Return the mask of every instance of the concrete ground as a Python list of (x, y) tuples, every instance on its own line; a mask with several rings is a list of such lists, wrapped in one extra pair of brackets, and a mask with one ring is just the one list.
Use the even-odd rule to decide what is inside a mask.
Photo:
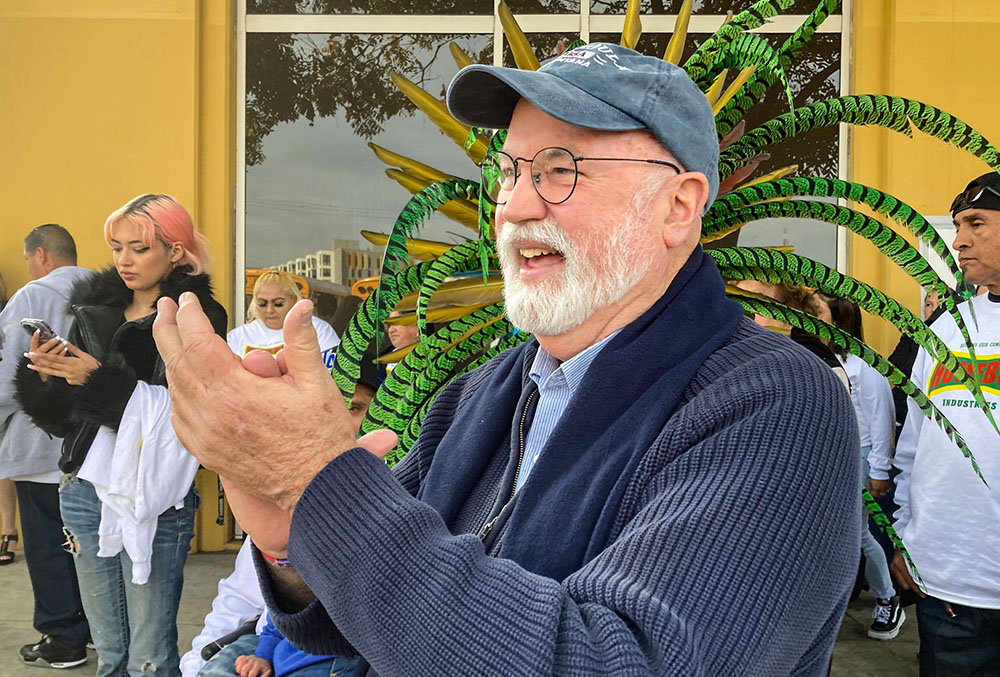
[[(908, 677), (918, 675), (916, 659), (917, 641), (915, 610), (911, 607), (907, 609), (908, 616), (898, 637), (892, 641), (882, 642), (869, 639), (866, 634), (870, 619), (872, 601), (866, 592), (848, 608), (835, 650), (831, 676), (836, 677), (881, 677), (885, 675)], [(45, 673), (41, 669), (25, 667), (18, 659), (18, 647), (37, 639), (37, 633), (31, 628), (32, 598), (26, 568), (20, 552), (14, 564), (0, 567), (0, 677), (31, 677)], [(210, 609), (218, 581), (232, 571), (235, 552), (201, 553), (189, 556), (185, 571), (185, 581), (178, 620), (179, 643), (181, 654), (189, 650), (191, 640), (201, 629), (204, 616)], [(90, 659), (86, 665), (65, 672), (76, 677), (94, 676), (96, 669), (96, 655), (90, 651)]]

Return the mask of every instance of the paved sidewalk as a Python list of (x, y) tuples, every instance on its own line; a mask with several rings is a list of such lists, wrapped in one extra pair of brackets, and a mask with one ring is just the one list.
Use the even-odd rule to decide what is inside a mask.
[[(835, 651), (832, 677), (915, 677), (918, 673), (916, 661), (917, 641), (915, 610), (911, 607), (907, 609), (908, 616), (899, 636), (894, 641), (882, 642), (869, 639), (866, 634), (870, 618), (872, 602), (866, 592), (851, 606), (844, 620)], [(36, 640), (37, 635), (31, 626), (32, 604), (29, 583), (21, 552), (13, 565), (0, 566), (0, 677), (39, 677), (48, 671), (28, 667), (19, 662), (17, 651), (21, 645)], [(204, 616), (210, 609), (218, 581), (232, 571), (235, 552), (201, 553), (189, 556), (185, 570), (185, 580), (178, 621), (179, 642), (181, 655), (189, 649), (191, 640), (201, 629)], [(71, 670), (47, 673), (89, 677), (96, 674), (96, 655), (92, 652), (86, 665)]]

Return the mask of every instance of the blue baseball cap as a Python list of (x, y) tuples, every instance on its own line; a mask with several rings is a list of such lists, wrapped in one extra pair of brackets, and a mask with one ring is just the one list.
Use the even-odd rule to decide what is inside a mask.
[(540, 110), (561, 121), (588, 129), (618, 131), (648, 129), (657, 139), (687, 170), (703, 173), (709, 181), (709, 194), (705, 209), (716, 199), (719, 183), (718, 166), (719, 144), (712, 108), (705, 95), (681, 68), (659, 58), (645, 55), (619, 45), (604, 43), (591, 43), (562, 54), (535, 71), (484, 65), (471, 65), (464, 68), (452, 79), (447, 92), (447, 107), (458, 120), (477, 127), (504, 129), (508, 127), (516, 104), (522, 97)]

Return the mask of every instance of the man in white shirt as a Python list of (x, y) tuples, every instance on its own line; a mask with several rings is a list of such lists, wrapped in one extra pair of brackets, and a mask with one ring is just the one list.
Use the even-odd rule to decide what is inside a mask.
[[(977, 477), (969, 460), (963, 457), (936, 424), (920, 414), (912, 400), (893, 463), (901, 470), (897, 478), (895, 527), (911, 555), (917, 572), (911, 571), (897, 551), (891, 567), (902, 587), (916, 592), (920, 643), (920, 675), (1000, 675), (1000, 527), (1000, 438), (967, 389), (955, 386), (953, 375), (922, 349), (915, 360), (911, 377), (957, 428), (974, 454), (988, 486)], [(1000, 175), (992, 171), (972, 181), (952, 203), (959, 263), (967, 282), (988, 288), (988, 292), (960, 306), (975, 349), (977, 370), (983, 395), (995, 418), (1000, 417), (1000, 201)], [(973, 368), (969, 352), (953, 318), (944, 314), (931, 327), (968, 368)], [(968, 306), (975, 308), (975, 323)]]
[(93, 271), (76, 266), (76, 248), (72, 236), (58, 224), (45, 224), (32, 230), (25, 238), (24, 255), (31, 281), (18, 291), (0, 314), (2, 360), (0, 364), (0, 478), (14, 478), (20, 510), (24, 552), (35, 599), (33, 626), (43, 636), (38, 642), (20, 648), (21, 660), (32, 665), (57, 668), (71, 667), (87, 662), (86, 645), (90, 635), (88, 624), (84, 615), (72, 556), (63, 549), (63, 527), (59, 510), (58, 488), (62, 473), (57, 467), (62, 440), (51, 437), (32, 424), (15, 399), (14, 375), (21, 355), (28, 350), (30, 337), (21, 327), (21, 318), (43, 319), (62, 337), (68, 332), (72, 319), (66, 307), (73, 284)]

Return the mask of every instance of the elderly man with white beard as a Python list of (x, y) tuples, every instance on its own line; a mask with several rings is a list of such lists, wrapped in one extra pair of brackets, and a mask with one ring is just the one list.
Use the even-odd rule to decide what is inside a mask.
[(394, 445), (394, 434), (379, 430), (356, 441), (337, 390), (320, 361), (308, 301), (297, 304), (285, 319), (285, 349), (278, 361), (249, 354), (240, 363), (213, 334), (194, 297), (160, 301), (155, 332), (167, 368), (178, 436), (205, 465), (222, 473), (236, 515), (258, 547), (258, 572), (274, 622), (295, 645), (311, 653), (360, 656), (354, 675), (824, 675), (855, 574), (859, 544), (857, 428), (846, 391), (824, 365), (784, 337), (758, 328), (726, 296), (718, 271), (698, 245), (701, 215), (718, 192), (718, 147), (711, 107), (683, 70), (616, 45), (596, 43), (566, 53), (535, 72), (475, 65), (461, 70), (449, 87), (448, 105), (457, 118), (475, 126), (509, 129), (504, 149), (483, 160), (484, 188), (497, 206), (497, 238), (510, 320), (536, 337), (455, 381), (439, 394), (409, 455), (391, 471), (379, 459)]

